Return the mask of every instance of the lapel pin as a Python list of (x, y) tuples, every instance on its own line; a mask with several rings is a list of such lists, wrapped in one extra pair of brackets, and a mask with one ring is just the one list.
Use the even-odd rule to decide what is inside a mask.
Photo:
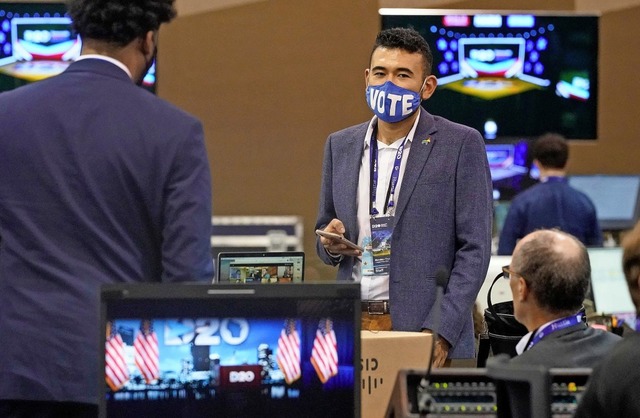
[(429, 144), (431, 142), (431, 138), (429, 136), (428, 138), (421, 141), (423, 145), (424, 144)]

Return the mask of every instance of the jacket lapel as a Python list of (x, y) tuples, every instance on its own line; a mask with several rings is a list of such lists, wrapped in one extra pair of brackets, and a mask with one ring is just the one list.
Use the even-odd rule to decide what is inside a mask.
[(419, 123), (412, 141), (407, 163), (405, 170), (395, 215), (395, 222), (397, 223), (408, 203), (409, 198), (412, 194), (420, 175), (424, 168), (435, 142), (435, 138), (431, 136), (437, 132), (433, 116), (426, 112), (425, 108), (421, 108)]
[(347, 157), (339, 159), (342, 163), (335, 172), (337, 176), (334, 180), (334, 184), (339, 184), (337, 196), (335, 196), (337, 208), (343, 208), (337, 212), (346, 214), (345, 219), (342, 219), (345, 226), (352, 225), (356, 226), (354, 231), (347, 231), (348, 236), (353, 239), (357, 238), (358, 230), (357, 207), (358, 185), (361, 162), (364, 145), (365, 135), (367, 131), (368, 123), (365, 123), (355, 131), (353, 135), (347, 138), (346, 147), (344, 151)]

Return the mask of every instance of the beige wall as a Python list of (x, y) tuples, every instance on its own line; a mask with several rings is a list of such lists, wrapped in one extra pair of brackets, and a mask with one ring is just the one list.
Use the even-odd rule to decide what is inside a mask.
[[(315, 254), (313, 232), (316, 213), (324, 141), (330, 132), (368, 119), (370, 115), (364, 100), (364, 70), (368, 63), (371, 44), (379, 28), (378, 1), (311, 0), (269, 0), (181, 17), (162, 29), (158, 70), (159, 95), (198, 116), (204, 123), (214, 185), (214, 212), (218, 215), (301, 215), (305, 221), (305, 250), (308, 254), (307, 277), (329, 278), (335, 276), (333, 270), (320, 264)], [(604, 11), (601, 21), (599, 139), (588, 144), (572, 144), (571, 170), (576, 173), (629, 173), (638, 171), (637, 159), (640, 130), (637, 113), (640, 103), (640, 79), (636, 76), (640, 63), (640, 6), (613, 11)], [(443, 8), (526, 10), (532, 2), (523, 0), (447, 2), (431, 1), (391, 2), (414, 7), (436, 3)], [(593, 5), (584, 1), (539, 0), (533, 9), (575, 10), (582, 4)]]

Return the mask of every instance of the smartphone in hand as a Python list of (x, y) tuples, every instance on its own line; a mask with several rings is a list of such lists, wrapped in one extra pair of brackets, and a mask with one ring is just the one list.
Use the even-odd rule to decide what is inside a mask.
[(327, 238), (332, 239), (346, 245), (350, 248), (363, 252), (365, 250), (360, 246), (338, 234), (332, 233), (317, 229), (315, 233), (319, 236)]

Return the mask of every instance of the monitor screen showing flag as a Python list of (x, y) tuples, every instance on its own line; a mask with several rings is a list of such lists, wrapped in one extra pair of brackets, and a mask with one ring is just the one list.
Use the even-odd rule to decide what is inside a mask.
[(199, 417), (218, 416), (314, 416), (354, 417), (360, 408), (359, 385), (359, 290), (356, 284), (308, 284), (272, 286), (237, 284), (197, 285), (132, 285), (110, 286), (102, 291), (102, 321), (105, 350), (100, 411), (102, 417), (145, 416)]

